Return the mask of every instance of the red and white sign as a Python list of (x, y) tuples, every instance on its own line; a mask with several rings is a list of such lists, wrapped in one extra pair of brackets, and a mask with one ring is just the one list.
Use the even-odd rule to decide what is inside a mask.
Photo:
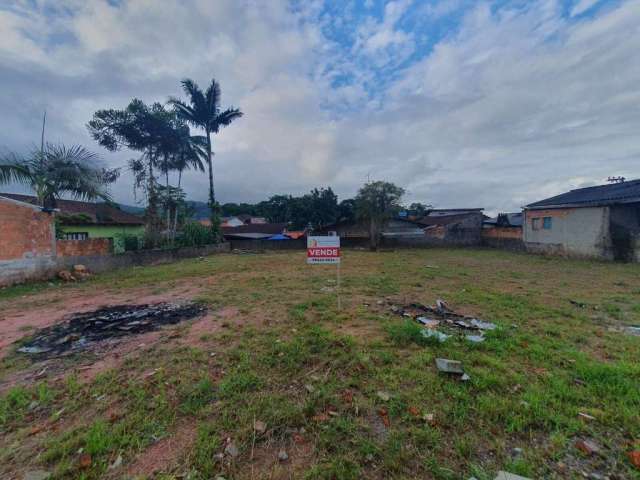
[(307, 264), (331, 264), (340, 263), (340, 237), (336, 236), (309, 236), (307, 239)]

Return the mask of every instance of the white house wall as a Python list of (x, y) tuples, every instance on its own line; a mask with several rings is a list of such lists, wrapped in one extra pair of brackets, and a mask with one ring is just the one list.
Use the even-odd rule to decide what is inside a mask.
[[(590, 207), (588, 208), (569, 208), (538, 210), (526, 210), (525, 215), (525, 221), (523, 225), (524, 241), (528, 251), (542, 253), (560, 254), (570, 256), (612, 259), (609, 229), (609, 207)], [(550, 217), (552, 224), (550, 229), (543, 229), (543, 217)], [(540, 218), (540, 229), (533, 230), (533, 218)]]

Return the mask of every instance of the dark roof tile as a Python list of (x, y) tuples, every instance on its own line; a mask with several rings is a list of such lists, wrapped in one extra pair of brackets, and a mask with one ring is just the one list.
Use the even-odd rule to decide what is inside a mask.
[(609, 205), (619, 203), (628, 203), (640, 201), (640, 180), (633, 180), (624, 182), (577, 189), (527, 205), (526, 208), (582, 206), (590, 206)]
[[(118, 209), (111, 205), (104, 203), (96, 203), (71, 200), (56, 200), (57, 207), (60, 211), (60, 216), (74, 216), (73, 223), (70, 218), (68, 224), (123, 225), (144, 225), (144, 220), (140, 217)], [(37, 198), (33, 196), (7, 193), (0, 193), (1, 196), (32, 204), (37, 205)], [(87, 216), (90, 220), (82, 220), (82, 216)]]

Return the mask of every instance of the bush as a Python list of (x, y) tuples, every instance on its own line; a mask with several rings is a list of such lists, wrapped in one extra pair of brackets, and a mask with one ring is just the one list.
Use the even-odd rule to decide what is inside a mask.
[(179, 241), (180, 246), (190, 247), (193, 246), (203, 246), (209, 244), (215, 243), (215, 237), (211, 228), (196, 222), (191, 222), (184, 225)]

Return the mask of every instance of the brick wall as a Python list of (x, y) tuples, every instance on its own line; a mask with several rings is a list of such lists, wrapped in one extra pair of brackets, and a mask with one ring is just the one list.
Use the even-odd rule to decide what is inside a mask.
[(482, 235), (483, 239), (488, 238), (511, 239), (522, 240), (522, 236), (523, 236), (521, 227), (492, 227), (488, 228), (482, 228)]
[(520, 227), (492, 227), (490, 228), (483, 228), (481, 233), (482, 235), (482, 244), (489, 247), (515, 251), (524, 251), (524, 246), (522, 228)]
[(54, 246), (53, 216), (29, 205), (6, 199), (0, 198), (0, 260), (28, 259), (55, 255)]
[(113, 250), (112, 240), (108, 238), (90, 238), (85, 240), (57, 240), (57, 255), (61, 257), (78, 256), (83, 256), (106, 255), (111, 254)]

